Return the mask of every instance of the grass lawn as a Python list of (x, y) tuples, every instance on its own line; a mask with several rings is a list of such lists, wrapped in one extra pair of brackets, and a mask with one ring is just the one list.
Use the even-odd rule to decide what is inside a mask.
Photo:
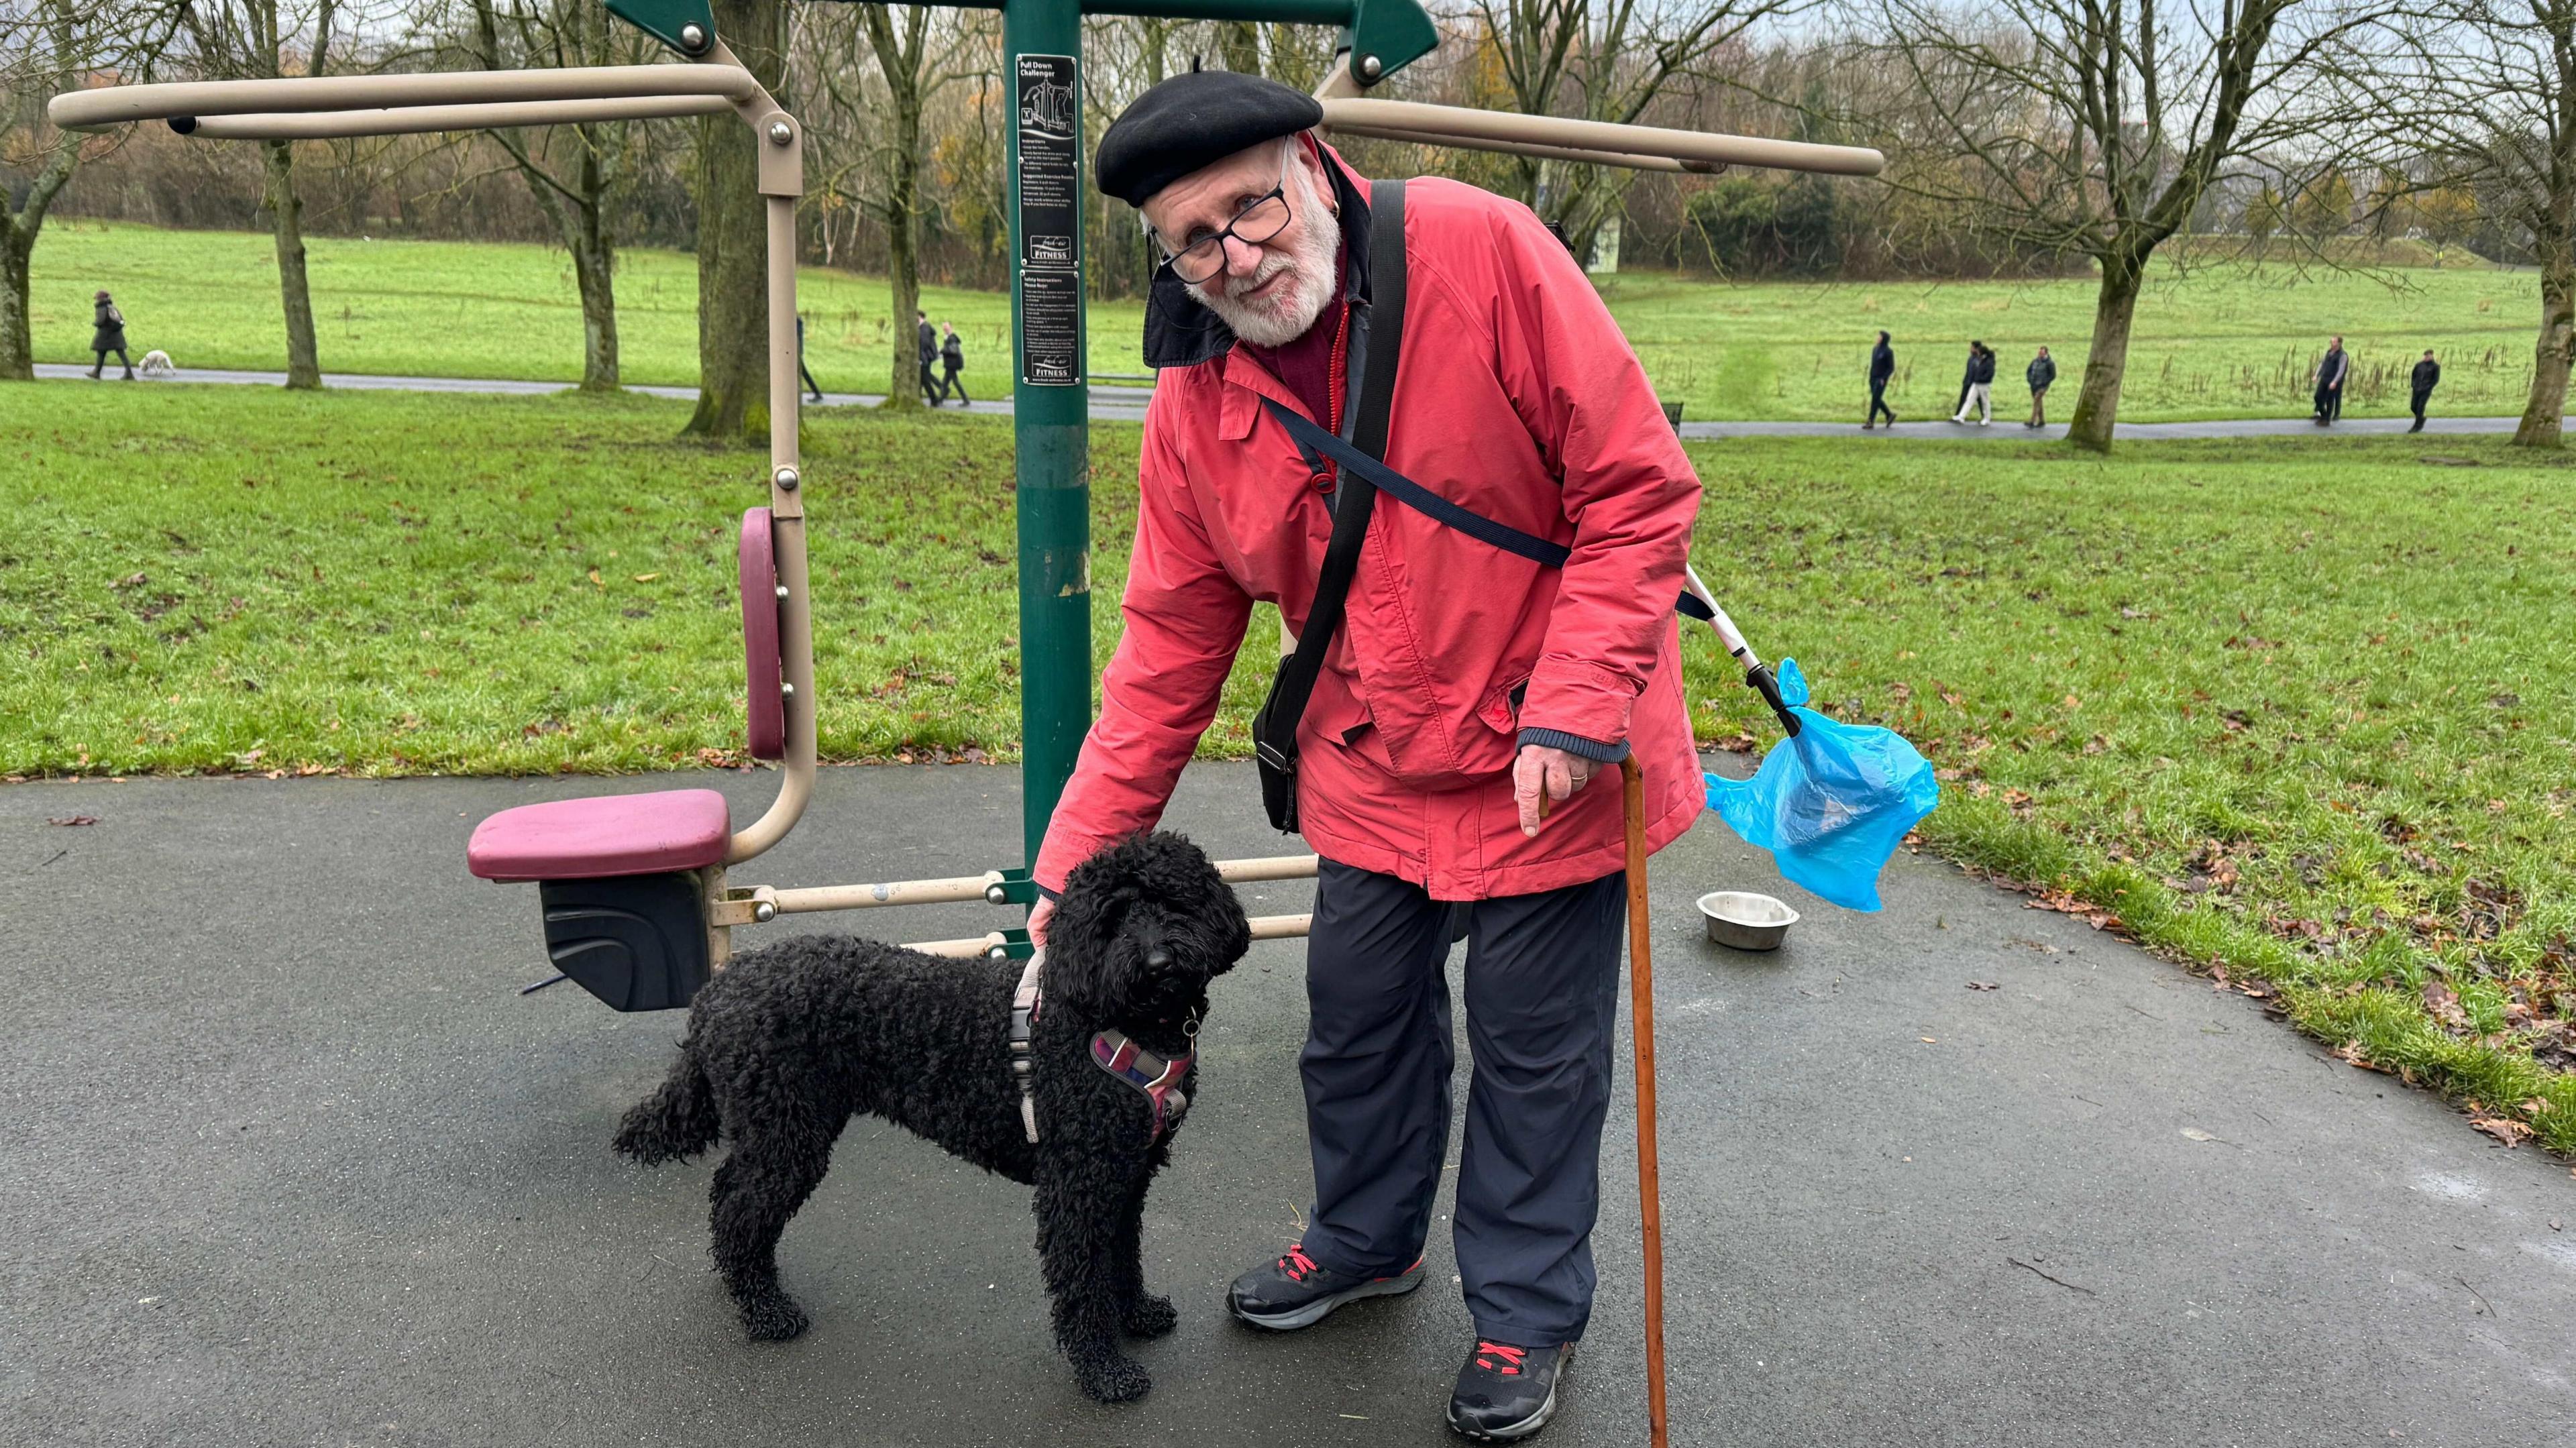
[[(2320, 1038), (2474, 1102), (2492, 1130), (2576, 1152), (2576, 723), (2576, 472), (2481, 440), (2442, 439), (2438, 466), (2422, 442), (2310, 439), (2132, 446), (2106, 461), (2043, 446), (1741, 441), (1694, 448), (1710, 488), (1698, 556), (1760, 647), (1800, 657), (1825, 708), (1903, 728), (1951, 779), (1926, 843), (2268, 995)], [(17, 775), (232, 769), (356, 772), (626, 770), (729, 761), (742, 736), (730, 540), (735, 513), (760, 499), (755, 457), (672, 442), (684, 408), (652, 399), (512, 399), (37, 385), (0, 407), (0, 652), (0, 770)], [(823, 749), (834, 759), (1011, 751), (1017, 731), (1007, 427), (987, 419), (838, 413), (810, 424)], [(1095, 428), (1098, 657), (1113, 643), (1131, 514), (1134, 427)], [(1704, 739), (1771, 741), (1757, 703), (1694, 633), (1689, 688)], [(1263, 677), (1257, 660), (1237, 674), (1209, 752), (1239, 756)]]
[[(1879, 327), (1895, 333), (1901, 361), (1890, 404), (1912, 419), (1952, 408), (1967, 338), (1980, 337), (2002, 352), (1996, 410), (2016, 420), (2028, 406), (2020, 372), (2036, 345), (2049, 345), (2060, 364), (2057, 415), (2072, 410), (2095, 296), (2090, 279), (2016, 283), (1727, 284), (1640, 272), (1601, 279), (1604, 292), (1662, 392), (1699, 420), (1859, 420), (1868, 345)], [(2347, 411), (2354, 417), (2403, 413), (2408, 369), (2426, 346), (2439, 349), (2446, 373), (2435, 407), (2453, 415), (2512, 415), (2522, 408), (2537, 317), (2537, 277), (2466, 259), (2461, 266), (2396, 270), (2394, 286), (2364, 276), (2219, 266), (2162, 277), (2141, 303), (2122, 415), (2130, 420), (2303, 414), (2308, 371), (2330, 332), (2343, 330), (2358, 364)], [(314, 238), (307, 243), (322, 363), (327, 370), (368, 373), (577, 379), (581, 321), (568, 259), (544, 246)], [(137, 348), (164, 348), (184, 367), (283, 368), (273, 250), (266, 234), (170, 231), (60, 220), (46, 227), (34, 256), (33, 311), (39, 360), (86, 363), (93, 291), (115, 291)], [(696, 373), (695, 263), (690, 254), (638, 249), (623, 253), (618, 286), (624, 380), (636, 384), (693, 384)], [(882, 280), (809, 266), (804, 273), (809, 362), (827, 388), (873, 392), (886, 385), (887, 289)], [(924, 306), (967, 337), (970, 389), (1006, 391), (1008, 306), (1004, 294), (930, 288)], [(1095, 372), (1141, 373), (1139, 304), (1094, 303), (1087, 338)]]

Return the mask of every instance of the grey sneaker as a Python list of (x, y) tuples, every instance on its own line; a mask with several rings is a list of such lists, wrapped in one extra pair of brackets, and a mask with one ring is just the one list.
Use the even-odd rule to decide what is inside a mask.
[(1371, 1297), (1408, 1294), (1420, 1286), (1424, 1276), (1421, 1258), (1398, 1275), (1372, 1278), (1350, 1276), (1319, 1265), (1303, 1252), (1301, 1242), (1270, 1264), (1238, 1276), (1227, 1292), (1227, 1307), (1234, 1316), (1250, 1326), (1271, 1331), (1290, 1331), (1312, 1325), (1346, 1303)]

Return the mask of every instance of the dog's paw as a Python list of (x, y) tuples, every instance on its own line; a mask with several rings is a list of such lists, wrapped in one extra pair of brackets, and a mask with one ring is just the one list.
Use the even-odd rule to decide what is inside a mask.
[(808, 1316), (793, 1300), (782, 1293), (762, 1300), (741, 1304), (741, 1315), (748, 1336), (755, 1341), (790, 1341), (800, 1336), (811, 1326)]
[(1146, 1396), (1152, 1385), (1150, 1376), (1140, 1364), (1122, 1357), (1108, 1357), (1077, 1367), (1077, 1377), (1082, 1391), (1093, 1400), (1105, 1404), (1132, 1402)]
[(1121, 1323), (1122, 1330), (1132, 1336), (1147, 1338), (1158, 1337), (1170, 1332), (1177, 1326), (1178, 1314), (1168, 1297), (1144, 1295), (1138, 1298), (1125, 1314)]

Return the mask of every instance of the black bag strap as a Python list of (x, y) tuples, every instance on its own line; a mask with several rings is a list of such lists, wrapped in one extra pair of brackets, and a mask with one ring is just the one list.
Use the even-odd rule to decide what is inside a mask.
[[(1345, 476), (1357, 475), (1381, 491), (1439, 523), (1499, 549), (1549, 567), (1562, 567), (1570, 557), (1570, 549), (1467, 509), (1400, 474), (1376, 458), (1359, 454), (1347, 443), (1290, 410), (1264, 398), (1265, 405), (1310, 463), (1327, 458), (1342, 465)], [(1685, 588), (1676, 602), (1677, 612), (1704, 622), (1714, 619), (1709, 608)]]
[[(1333, 527), (1314, 598), (1294, 653), (1281, 668), (1255, 749), (1274, 769), (1289, 769), (1297, 755), (1296, 732), (1321, 667), (1345, 616), (1346, 598), (1373, 508), (1376, 489), (1372, 478), (1346, 467), (1340, 480)], [(1350, 445), (1333, 437), (1335, 448), (1347, 448), (1373, 465), (1385, 453), (1393, 389), (1400, 355), (1406, 295), (1403, 181), (1373, 181), (1370, 199), (1370, 301), (1364, 369)]]

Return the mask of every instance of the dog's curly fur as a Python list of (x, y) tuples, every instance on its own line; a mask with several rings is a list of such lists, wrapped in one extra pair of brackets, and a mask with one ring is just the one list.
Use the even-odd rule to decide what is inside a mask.
[[(1172, 1132), (1153, 1140), (1148, 1100), (1089, 1059), (1092, 1035), (1111, 1026), (1167, 1057), (1187, 1052), (1211, 982), (1249, 949), (1247, 917), (1204, 853), (1180, 835), (1156, 832), (1106, 850), (1072, 872), (1049, 929), (1044, 1001), (1032, 1042), (1039, 1143), (1027, 1142), (1007, 1038), (1018, 964), (941, 959), (842, 935), (796, 938), (741, 955), (696, 995), (679, 1058), (665, 1083), (625, 1115), (614, 1148), (648, 1166), (731, 1143), (711, 1188), (713, 1255), (752, 1338), (782, 1340), (800, 1335), (809, 1319), (780, 1285), (774, 1250), (786, 1225), (826, 1174), (833, 1143), (854, 1113), (880, 1116), (975, 1164), (1036, 1189), (1037, 1241), (1057, 1338), (1086, 1394), (1102, 1402), (1134, 1400), (1151, 1387), (1147, 1373), (1119, 1349), (1118, 1333), (1156, 1337), (1176, 1325), (1170, 1302), (1143, 1289), (1139, 1235), (1148, 1184), (1168, 1158)], [(1195, 1068), (1181, 1087), (1195, 1101), (1199, 1090)]]

